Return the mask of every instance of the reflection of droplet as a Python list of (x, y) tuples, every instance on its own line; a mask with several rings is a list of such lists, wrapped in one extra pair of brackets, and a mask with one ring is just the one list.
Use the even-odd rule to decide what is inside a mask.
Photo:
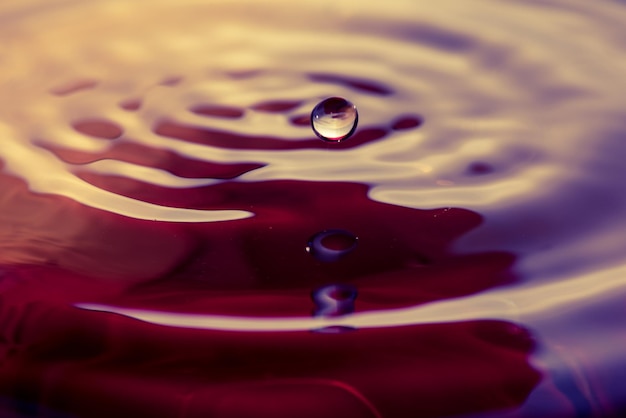
[(310, 238), (306, 251), (313, 255), (318, 260), (324, 262), (335, 262), (347, 255), (356, 248), (358, 238), (349, 232), (341, 230), (326, 230), (316, 234)]
[(354, 305), (357, 294), (357, 288), (348, 284), (333, 284), (315, 290), (311, 295), (316, 307), (312, 314), (315, 316), (329, 317), (345, 315), (354, 312)]
[(536, 341), (530, 332), (525, 328), (515, 323), (509, 322), (500, 322), (496, 323), (485, 321), (480, 321), (474, 324), (473, 331), (475, 336), (495, 346), (505, 347), (527, 353), (535, 347)]
[(337, 97), (331, 97), (320, 102), (313, 110), (311, 114), (311, 124), (313, 129), (317, 136), (324, 140), (331, 142), (340, 142), (346, 139), (352, 135), (357, 127), (358, 119), (358, 113), (355, 105), (345, 99)]

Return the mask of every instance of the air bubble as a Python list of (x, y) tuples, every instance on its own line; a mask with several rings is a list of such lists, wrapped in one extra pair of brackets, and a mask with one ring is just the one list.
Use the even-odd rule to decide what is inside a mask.
[(358, 121), (358, 113), (355, 105), (345, 99), (338, 97), (332, 97), (324, 100), (315, 106), (311, 114), (311, 126), (316, 135), (325, 141), (338, 143), (350, 137), (356, 129)]
[(337, 229), (321, 231), (310, 238), (306, 250), (318, 260), (326, 263), (335, 262), (346, 256), (356, 248), (358, 238), (354, 235), (346, 231)]

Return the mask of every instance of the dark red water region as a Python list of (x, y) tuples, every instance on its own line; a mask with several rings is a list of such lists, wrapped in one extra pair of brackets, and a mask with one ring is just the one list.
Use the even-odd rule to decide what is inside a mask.
[[(171, 120), (163, 119), (153, 129), (154, 133), (167, 137), (216, 147), (232, 149), (271, 150), (316, 149), (329, 149), (329, 144), (316, 138), (312, 135), (306, 138), (298, 139), (281, 139), (269, 136), (258, 136), (238, 134), (218, 129), (206, 127), (201, 127), (185, 124)], [(389, 133), (386, 126), (359, 129), (350, 139), (337, 144), (332, 145), (332, 149), (343, 149), (352, 148), (384, 138)]]
[(20, 304), (7, 297), (2, 300), (2, 317), (0, 372), (0, 396), (13, 401), (16, 409), (28, 404), (34, 417), (42, 410), (51, 409), (81, 418), (132, 416), (149, 418), (196, 417), (234, 418), (253, 417), (389, 417), (396, 418), (435, 417), (493, 411), (520, 406), (541, 377), (527, 362), (533, 346), (532, 338), (525, 329), (506, 322), (487, 321), (356, 330), (337, 334), (309, 332), (232, 332), (186, 329), (153, 325), (114, 314), (87, 311), (43, 301)]
[[(181, 306), (177, 301), (190, 289), (219, 290), (281, 290), (284, 294), (257, 293), (244, 295), (249, 301), (245, 313), (272, 315), (277, 314), (308, 315), (311, 309), (309, 295), (313, 289), (331, 283), (352, 282), (359, 287), (360, 294), (356, 311), (407, 306), (434, 300), (468, 294), (508, 282), (512, 279), (509, 268), (514, 261), (514, 255), (496, 252), (467, 255), (453, 255), (447, 250), (454, 240), (481, 222), (481, 217), (476, 213), (461, 209), (417, 210), (376, 202), (367, 198), (367, 186), (358, 184), (291, 181), (273, 181), (254, 183), (229, 182), (213, 186), (188, 189), (167, 189), (124, 178), (82, 173), (80, 177), (105, 190), (159, 205), (210, 210), (243, 210), (253, 212), (255, 217), (235, 221), (186, 225), (179, 226), (194, 243), (194, 249), (165, 277), (129, 295), (128, 303), (134, 306), (152, 306), (154, 294), (176, 294), (157, 302), (171, 308), (207, 312), (201, 298), (222, 299), (211, 303), (213, 312), (235, 314), (224, 293), (204, 294), (198, 300), (190, 293)], [(317, 232), (333, 228), (346, 230), (358, 237), (358, 245), (352, 252), (334, 263), (324, 263), (305, 251), (308, 241)], [(158, 232), (159, 223), (153, 227)]]
[[(92, 283), (91, 278), (102, 278), (114, 282), (124, 283), (149, 280), (165, 276), (183, 262), (195, 248), (192, 231), (184, 230), (177, 223), (158, 223), (151, 220), (138, 220), (84, 206), (70, 199), (56, 195), (31, 194), (26, 182), (0, 173), (0, 211), (2, 218), (0, 225), (0, 265), (15, 265), (30, 264), (41, 265), (44, 270), (56, 268), (71, 272), (79, 272), (90, 278), (86, 283)], [(69, 290), (77, 288), (77, 284), (69, 286), (61, 285), (54, 291), (63, 295)], [(36, 275), (44, 281), (51, 273)], [(42, 284), (32, 284), (33, 289), (41, 288)], [(50, 284), (55, 287), (56, 275)], [(50, 297), (45, 292), (42, 297)]]
[(117, 141), (104, 151), (95, 153), (59, 147), (42, 141), (40, 146), (54, 153), (59, 159), (71, 164), (86, 164), (105, 159), (112, 159), (164, 170), (181, 177), (188, 178), (204, 178), (227, 179), (235, 178), (245, 173), (264, 166), (264, 164), (254, 163), (232, 163), (234, 164), (212, 162), (197, 160), (186, 157), (169, 150), (155, 148), (136, 143), (125, 141)]
[[(407, 269), (390, 272), (381, 271), (357, 277), (339, 274), (346, 268), (340, 265), (326, 277), (320, 272), (334, 269), (311, 268), (308, 272), (300, 271), (293, 265), (278, 266), (257, 273), (246, 257), (234, 257), (226, 251), (216, 251), (217, 254), (197, 253), (190, 264), (178, 265), (179, 269), (170, 276), (158, 280), (135, 285), (122, 294), (106, 298), (98, 297), (95, 301), (127, 307), (199, 314), (263, 317), (308, 317), (316, 307), (311, 297), (312, 290), (331, 283), (349, 283), (358, 288), (358, 295), (353, 303), (355, 312), (359, 312), (410, 307), (433, 301), (456, 297), (503, 284), (503, 271), (510, 266), (511, 260), (501, 254), (492, 254), (441, 261), (450, 264), (434, 266), (419, 272)], [(227, 260), (249, 263), (241, 266), (227, 266)], [(230, 271), (218, 272), (219, 267), (231, 267)], [(215, 259), (221, 255), (225, 262), (220, 263)], [(309, 263), (303, 262), (301, 268), (307, 268)], [(277, 276), (266, 276), (275, 271)], [(268, 262), (277, 258), (272, 256)], [(84, 298), (90, 302), (95, 299)]]
[[(0, 254), (0, 394), (4, 407), (38, 416), (53, 410), (74, 417), (140, 416), (145, 418), (178, 417), (376, 417), (411, 418), (485, 412), (520, 406), (541, 377), (528, 362), (534, 343), (527, 330), (508, 322), (486, 321), (355, 330), (341, 333), (302, 332), (266, 333), (199, 330), (154, 325), (109, 313), (84, 311), (71, 304), (89, 302), (196, 313), (294, 317), (309, 315), (314, 307), (310, 291), (330, 283), (352, 283), (357, 289), (356, 312), (401, 306), (457, 296), (496, 286), (511, 279), (512, 254), (496, 253), (457, 255), (448, 251), (452, 241), (482, 222), (479, 214), (463, 209), (418, 210), (370, 201), (364, 184), (288, 181), (225, 184), (196, 190), (198, 202), (220, 208), (252, 210), (257, 216), (237, 221), (179, 224), (134, 219), (86, 207), (64, 197), (30, 194), (25, 183), (12, 177), (0, 176), (3, 198), (0, 207), (5, 218), (0, 230), (0, 242), (11, 242)], [(358, 247), (334, 263), (322, 263), (304, 250), (309, 238), (318, 231), (338, 227), (358, 236)], [(158, 189), (157, 196), (173, 196), (172, 190)]]

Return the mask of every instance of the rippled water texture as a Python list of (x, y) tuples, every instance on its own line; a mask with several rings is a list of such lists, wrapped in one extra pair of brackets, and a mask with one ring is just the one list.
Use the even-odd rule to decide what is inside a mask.
[[(624, 303), (626, 291), (625, 94), (626, 11), (623, 2), (604, 0), (464, 0), (360, 2), (354, 1), (82, 1), (4, 0), (0, 8), (0, 415), (8, 417), (302, 417), (507, 417), (620, 417), (626, 413)], [(322, 99), (342, 97), (358, 107), (358, 128), (339, 143), (320, 140), (311, 128), (311, 112)]]

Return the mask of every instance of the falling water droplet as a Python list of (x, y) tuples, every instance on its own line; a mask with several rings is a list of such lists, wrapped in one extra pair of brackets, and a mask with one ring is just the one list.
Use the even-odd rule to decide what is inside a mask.
[(306, 250), (318, 260), (326, 263), (335, 262), (342, 258), (351, 252), (356, 248), (358, 238), (352, 234), (346, 231), (337, 229), (321, 231), (310, 238)]
[(332, 317), (345, 315), (354, 312), (354, 305), (357, 294), (357, 288), (349, 284), (334, 284), (322, 287), (314, 291), (311, 295), (316, 307), (312, 314), (315, 316)]
[(315, 106), (311, 114), (311, 124), (313, 129), (317, 136), (326, 141), (338, 143), (350, 137), (354, 132), (357, 126), (358, 120), (358, 113), (355, 105), (345, 99), (338, 97), (332, 97), (324, 100)]

